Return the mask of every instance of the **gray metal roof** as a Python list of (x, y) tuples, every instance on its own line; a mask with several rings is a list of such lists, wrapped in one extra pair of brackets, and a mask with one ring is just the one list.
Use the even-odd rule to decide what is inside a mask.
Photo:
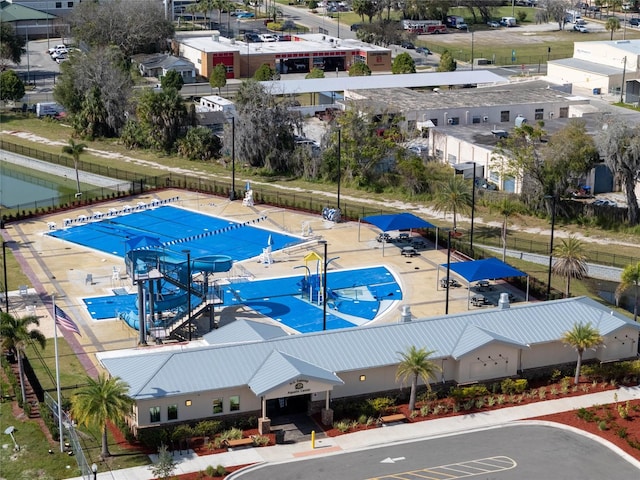
[(508, 83), (506, 79), (492, 72), (484, 70), (475, 70), (473, 71), (463, 71), (405, 74), (392, 75), (388, 74), (352, 77), (327, 77), (320, 79), (283, 80), (260, 82), (269, 93), (276, 95), (333, 91), (406, 88), (433, 87), (445, 85), (490, 84)]
[(315, 380), (325, 384), (336, 385), (345, 383), (334, 373), (299, 359), (278, 351), (273, 351), (267, 358), (264, 363), (256, 372), (253, 377), (249, 380), (248, 385), (253, 392), (258, 396), (262, 396), (279, 387), (284, 383), (292, 381), (301, 376), (310, 380)]
[(566, 59), (561, 59), (549, 61), (548, 63), (562, 66), (578, 70), (605, 76), (617, 75), (621, 75), (623, 71), (622, 64), (619, 68), (575, 58), (564, 58)]
[[(275, 350), (329, 372), (347, 372), (398, 364), (399, 354), (411, 346), (424, 347), (435, 352), (433, 358), (459, 357), (492, 342), (507, 342), (517, 345), (530, 345), (558, 341), (566, 331), (570, 330), (576, 321), (589, 322), (604, 336), (628, 326), (640, 330), (640, 325), (589, 298), (580, 297), (569, 299), (512, 306), (506, 309), (491, 309), (430, 318), (406, 323), (389, 324), (289, 336), (251, 343), (193, 348), (176, 351), (132, 355), (123, 352), (121, 357), (114, 357), (114, 352), (109, 352), (110, 358), (98, 356), (112, 375), (120, 377), (130, 385), (130, 396), (136, 399), (151, 398), (235, 387), (247, 385)], [(470, 330), (470, 324), (479, 328)], [(283, 383), (288, 375), (280, 378)], [(260, 385), (271, 384), (261, 381)]]
[(203, 338), (208, 344), (217, 345), (261, 341), (288, 335), (280, 326), (249, 320), (247, 320), (233, 322), (221, 328), (214, 330), (203, 336)]

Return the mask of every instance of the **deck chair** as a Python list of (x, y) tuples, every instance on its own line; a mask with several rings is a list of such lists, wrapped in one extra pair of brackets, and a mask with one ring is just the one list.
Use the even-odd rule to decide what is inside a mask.
[(85, 284), (93, 285), (93, 277), (91, 273), (89, 273), (88, 275), (87, 273), (85, 280)]

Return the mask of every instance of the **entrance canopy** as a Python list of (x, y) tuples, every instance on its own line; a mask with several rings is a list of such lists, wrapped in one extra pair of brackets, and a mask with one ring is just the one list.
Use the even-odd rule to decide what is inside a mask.
[(421, 228), (436, 228), (435, 226), (419, 217), (409, 213), (403, 213), (399, 214), (380, 215), (364, 217), (362, 220), (369, 223), (373, 224), (384, 232), (396, 230), (407, 230)]
[[(469, 282), (473, 282), (477, 281), (512, 277), (527, 276), (527, 274), (495, 258), (490, 258), (486, 259), (467, 262), (456, 262), (451, 264), (449, 269)], [(443, 264), (442, 266), (446, 268), (448, 264)]]

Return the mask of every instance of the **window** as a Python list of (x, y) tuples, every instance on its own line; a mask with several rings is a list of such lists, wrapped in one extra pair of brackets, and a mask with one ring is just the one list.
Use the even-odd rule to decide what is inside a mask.
[(459, 117), (450, 117), (447, 121), (448, 124), (453, 125), (458, 125), (459, 123)]
[(67, 2), (67, 8), (71, 9), (72, 7), (73, 9), (74, 3), (74, 2)]
[(540, 109), (542, 108), (538, 109), (535, 109), (535, 117), (534, 115), (535, 120), (543, 120), (544, 118), (544, 109)]
[(510, 111), (501, 111), (500, 114), (500, 121), (503, 122), (509, 122), (510, 120)]
[(479, 116), (473, 116), (472, 119), (472, 124), (477, 124), (481, 123), (481, 117)]
[(568, 114), (569, 108), (567, 107), (560, 107), (559, 110), (559, 117), (562, 118), (568, 118)]
[(452, 165), (457, 163), (457, 157), (456, 155), (448, 154), (447, 159), (448, 163), (452, 164)]
[(231, 396), (229, 401), (230, 407), (230, 411), (239, 411), (240, 409), (240, 400), (239, 396)]
[(440, 159), (441, 161), (444, 157), (444, 152), (442, 150), (438, 149), (436, 149), (436, 158)]
[(223, 413), (223, 399), (221, 398), (217, 398), (213, 400), (213, 414), (218, 414)]
[(58, 9), (62, 8), (62, 2), (56, 2), (55, 4), (55, 8)]
[(150, 411), (150, 422), (153, 423), (161, 422), (160, 407), (158, 406), (154, 407), (151, 407), (149, 411)]
[(177, 404), (175, 404), (167, 407), (167, 419), (170, 420), (177, 420), (178, 418), (178, 409)]

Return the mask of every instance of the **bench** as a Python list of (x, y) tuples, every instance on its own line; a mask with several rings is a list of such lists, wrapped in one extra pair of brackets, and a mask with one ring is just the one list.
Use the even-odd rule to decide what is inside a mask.
[(253, 438), (241, 438), (243, 439), (226, 440), (224, 441), (224, 445), (229, 448), (240, 447), (249, 446), (253, 446), (254, 442)]
[(391, 423), (402, 422), (406, 420), (406, 416), (404, 414), (400, 413), (398, 414), (393, 414), (379, 417), (379, 422), (382, 424), (387, 424)]

